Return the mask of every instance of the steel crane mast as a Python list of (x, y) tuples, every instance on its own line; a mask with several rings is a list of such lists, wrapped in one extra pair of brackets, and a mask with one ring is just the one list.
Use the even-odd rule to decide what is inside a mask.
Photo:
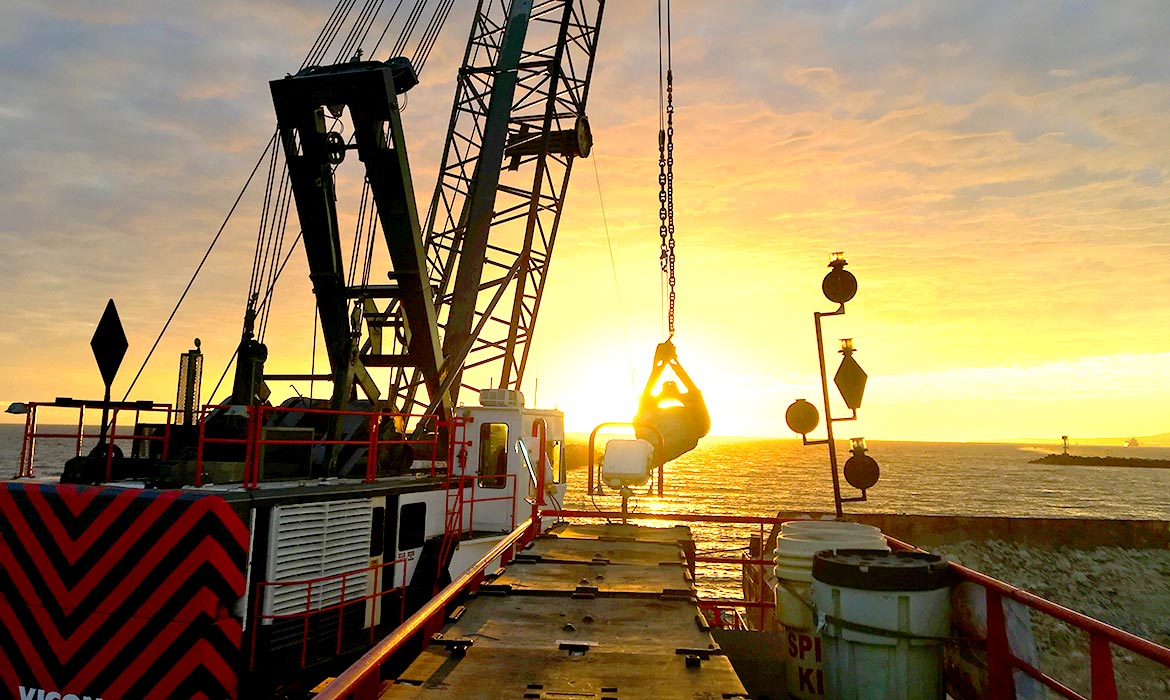
[[(588, 155), (591, 145), (585, 110), (605, 0), (481, 0), (472, 28), (458, 84), (438, 181), (427, 216), (427, 262), (443, 333), (444, 376), (451, 401), (456, 402), (461, 387), (476, 390), (490, 381), (500, 388), (517, 388), (521, 385), (574, 158)], [(399, 378), (394, 394), (413, 397), (421, 379), (417, 374)]]

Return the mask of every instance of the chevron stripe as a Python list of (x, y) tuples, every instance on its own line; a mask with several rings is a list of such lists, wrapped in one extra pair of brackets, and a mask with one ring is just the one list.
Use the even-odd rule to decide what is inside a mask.
[(248, 531), (241, 519), (221, 497), (197, 493), (11, 482), (0, 485), (0, 662), (0, 699), (15, 693), (17, 686), (78, 690), (105, 700), (181, 697), (235, 698), (238, 671), (243, 668), (241, 623), (230, 615), (230, 608), (244, 594)]

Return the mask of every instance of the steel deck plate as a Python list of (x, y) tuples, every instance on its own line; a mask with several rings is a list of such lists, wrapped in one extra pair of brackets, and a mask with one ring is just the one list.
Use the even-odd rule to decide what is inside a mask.
[(618, 523), (591, 524), (569, 523), (561, 523), (550, 528), (549, 534), (560, 538), (579, 539), (623, 539), (676, 545), (681, 542), (687, 542), (692, 540), (691, 530), (685, 526), (677, 526), (660, 528)]
[(654, 566), (660, 564), (675, 564), (685, 561), (682, 551), (678, 545), (640, 542), (557, 538), (542, 537), (536, 540), (531, 547), (517, 554), (517, 559), (530, 559), (537, 558), (542, 561), (552, 561), (568, 563), (589, 563), (593, 561), (602, 561), (618, 564), (636, 564)]
[(690, 601), (617, 598), (573, 599), (566, 596), (491, 596), (477, 598), (468, 605), (462, 617), (444, 628), (444, 638), (471, 638), (476, 646), (555, 649), (560, 642), (585, 643), (604, 651), (632, 653), (672, 653), (678, 648), (706, 648), (714, 642), (709, 632), (700, 628), (696, 620), (700, 610)]
[(547, 700), (678, 700), (747, 698), (747, 692), (725, 656), (713, 656), (694, 667), (687, 667), (685, 656), (678, 654), (629, 654), (590, 650), (581, 655), (557, 649), (537, 649), (479, 648), (473, 647), (460, 659), (443, 652), (425, 652), (433, 657), (429, 675), (424, 680), (392, 685), (380, 696), (383, 700), (445, 699), (476, 700), (524, 699)]
[(486, 588), (468, 601), (459, 619), (447, 624), (441, 635), (380, 696), (385, 700), (431, 698), (545, 700), (678, 700), (746, 698), (744, 686), (715, 643), (693, 599), (694, 591), (683, 552), (693, 546), (688, 528), (646, 528), (618, 525), (559, 527), (557, 537), (541, 537)]
[(634, 566), (622, 564), (610, 564), (604, 565), (542, 561), (530, 563), (514, 563), (508, 566), (505, 573), (492, 581), (492, 587), (509, 586), (513, 593), (540, 592), (561, 592), (571, 594), (577, 591), (595, 588), (598, 595), (655, 596), (664, 592), (689, 589), (691, 582), (689, 573), (683, 565)]

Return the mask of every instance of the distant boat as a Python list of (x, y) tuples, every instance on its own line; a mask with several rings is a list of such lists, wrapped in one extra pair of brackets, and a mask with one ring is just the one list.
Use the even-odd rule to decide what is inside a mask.
[(1125, 447), (1129, 448), (1130, 447), (1140, 447), (1139, 443), (1137, 439), (1133, 437), (1125, 440)]

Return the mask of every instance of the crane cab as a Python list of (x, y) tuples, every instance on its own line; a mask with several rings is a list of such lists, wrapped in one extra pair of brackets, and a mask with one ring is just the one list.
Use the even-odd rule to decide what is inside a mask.
[(557, 410), (525, 408), (521, 391), (502, 389), (486, 389), (479, 392), (480, 406), (462, 407), (462, 416), (469, 421), (467, 428), (466, 464), (463, 480), (464, 511), (473, 532), (507, 532), (530, 515), (534, 504), (557, 508), (563, 501), (566, 487), (563, 414)]

